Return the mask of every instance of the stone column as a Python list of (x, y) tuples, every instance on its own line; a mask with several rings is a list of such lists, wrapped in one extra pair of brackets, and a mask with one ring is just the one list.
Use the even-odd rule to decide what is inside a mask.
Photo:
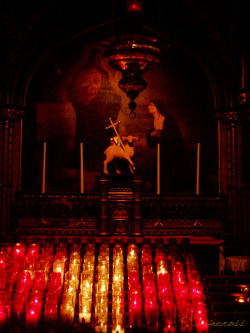
[(0, 203), (1, 235), (5, 236), (11, 228), (11, 220), (13, 216), (11, 209), (13, 202), (15, 192), (19, 189), (19, 185), (21, 177), (20, 171), (21, 165), (21, 155), (20, 126), (21, 120), (24, 114), (24, 111), (18, 108), (6, 107), (1, 109), (0, 113), (1, 129), (1, 136), (2, 140), (1, 147), (1, 159), (0, 163), (1, 167), (0, 190)]
[(230, 110), (221, 114), (221, 122), (224, 127), (224, 136), (226, 140), (226, 151), (224, 155), (226, 158), (226, 192), (228, 199), (228, 205), (229, 221), (228, 230), (231, 236), (232, 240), (233, 251), (239, 248), (239, 243), (241, 240), (242, 234), (241, 229), (241, 225), (238, 220), (239, 210), (240, 209), (238, 203), (239, 190), (242, 185), (241, 178), (242, 171), (241, 162), (241, 143), (240, 139), (241, 127), (240, 119), (241, 113), (237, 110)]

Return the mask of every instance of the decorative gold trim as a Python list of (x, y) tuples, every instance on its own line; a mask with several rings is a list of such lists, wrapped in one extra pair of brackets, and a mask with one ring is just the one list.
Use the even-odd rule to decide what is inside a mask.
[(241, 105), (246, 103), (249, 102), (250, 102), (250, 92), (246, 92), (239, 94), (238, 100)]
[(16, 109), (8, 107), (4, 108), (2, 108), (0, 112), (0, 118), (4, 120), (15, 121), (17, 121), (23, 117), (25, 113), (25, 111), (20, 109)]
[(228, 111), (221, 114), (221, 121), (224, 123), (233, 123), (238, 121), (239, 117), (239, 112), (237, 111)]

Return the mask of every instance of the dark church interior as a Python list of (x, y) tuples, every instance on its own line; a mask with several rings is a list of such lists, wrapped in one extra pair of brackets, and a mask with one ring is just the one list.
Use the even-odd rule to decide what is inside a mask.
[(250, 105), (250, 37), (249, 4), (247, 0), (152, 0), (60, 1), (56, 0), (32, 1), (5, 0), (1, 2), (0, 111), (0, 333), (53, 333), (86, 332), (90, 333), (175, 332), (201, 333), (250, 332), (250, 221), (249, 217), (250, 155), (249, 115)]

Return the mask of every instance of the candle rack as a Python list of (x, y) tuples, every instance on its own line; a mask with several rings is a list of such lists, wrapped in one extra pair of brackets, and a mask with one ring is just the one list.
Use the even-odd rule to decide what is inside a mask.
[[(0, 254), (1, 276), (0, 274), (1, 328), (2, 333), (17, 331), (21, 333), (69, 332), (78, 331), (110, 333), (151, 332), (183, 332), (184, 330), (202, 332), (208, 332), (208, 321), (205, 295), (194, 257), (189, 246), (180, 247), (176, 242), (170, 240), (167, 246), (159, 238), (153, 245), (149, 239), (145, 238), (140, 243), (130, 238), (125, 242), (121, 240), (116, 240), (112, 243), (107, 239), (102, 239), (100, 243), (96, 243), (94, 239), (89, 239), (83, 245), (80, 240), (74, 240), (72, 244), (68, 244), (67, 239), (61, 239), (57, 245), (52, 243), (38, 244), (18, 243), (8, 249), (3, 245)], [(183, 319), (190, 318), (188, 322)]]

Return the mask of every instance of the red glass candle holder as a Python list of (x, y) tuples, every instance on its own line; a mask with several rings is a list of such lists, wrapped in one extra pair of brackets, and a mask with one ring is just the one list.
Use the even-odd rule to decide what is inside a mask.
[(142, 302), (141, 295), (138, 291), (137, 293), (131, 293), (129, 296), (129, 323), (131, 328), (133, 325), (137, 325), (139, 326), (141, 325), (142, 307)]
[(39, 311), (36, 305), (32, 302), (28, 302), (26, 308), (26, 332), (29, 333), (35, 333), (36, 331), (40, 315), (39, 316)]
[(145, 319), (148, 326), (158, 326), (158, 306), (156, 296), (155, 294), (155, 297), (147, 297), (145, 300), (144, 306), (145, 314)]
[(58, 305), (56, 304), (51, 304), (46, 303), (45, 306), (45, 322), (48, 324), (56, 324), (58, 319)]
[(168, 326), (172, 327), (172, 325), (175, 325), (176, 321), (176, 306), (173, 300), (163, 299), (161, 303), (161, 309), (164, 326)]
[(3, 330), (3, 328), (7, 321), (7, 315), (6, 306), (4, 305), (0, 305), (0, 332), (4, 331)]
[(131, 285), (139, 284), (139, 272), (132, 272), (128, 274), (128, 284), (130, 288), (130, 284)]

